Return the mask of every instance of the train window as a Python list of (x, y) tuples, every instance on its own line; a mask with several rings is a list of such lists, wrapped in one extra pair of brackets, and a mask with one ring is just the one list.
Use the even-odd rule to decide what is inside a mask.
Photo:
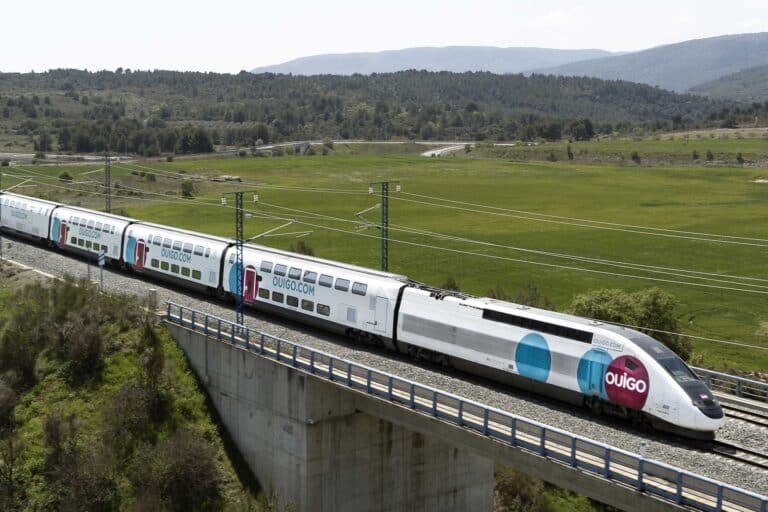
[(147, 239), (147, 245), (151, 244), (153, 239), (153, 235), (150, 234)]
[(263, 288), (259, 288), (258, 293), (259, 297), (265, 299), (269, 299), (270, 295), (270, 291), (267, 289)]
[(665, 358), (656, 359), (661, 365), (677, 382), (682, 383), (698, 380), (696, 376), (683, 361), (676, 356)]
[(292, 279), (296, 279), (296, 280), (300, 279), (302, 274), (302, 270), (298, 268), (293, 267), (289, 269), (288, 276)]
[(350, 281), (345, 279), (337, 278), (335, 284), (335, 289), (342, 291), (346, 291), (345, 292), (349, 290)]
[(483, 319), (488, 320), (505, 323), (526, 329), (554, 335), (570, 339), (584, 343), (592, 344), (593, 333), (559, 325), (553, 324), (543, 321), (515, 315), (493, 310), (485, 309), (483, 312)]
[(320, 275), (319, 282), (320, 286), (328, 287), (329, 289), (332, 285), (333, 281), (333, 277), (328, 275)]
[(182, 247), (182, 242), (178, 241), (174, 241), (172, 246), (173, 250), (177, 251), (181, 251)]
[(101, 245), (101, 251), (102, 251), (106, 254), (108, 251), (108, 249), (106, 245)]
[(171, 248), (172, 244), (172, 240), (169, 238), (164, 238), (163, 243), (163, 247), (166, 248)]
[(77, 243), (77, 238), (73, 236), (72, 238), (71, 236), (70, 242), (72, 245), (76, 245)]
[(192, 270), (192, 275), (193, 279), (200, 280), (202, 279), (202, 276), (201, 271), (197, 270)]
[(355, 282), (352, 287), (352, 293), (358, 295), (365, 296), (367, 291), (367, 284)]
[(183, 247), (183, 252), (190, 254), (192, 254), (193, 250), (193, 244), (189, 243), (185, 243)]
[(159, 266), (159, 260), (157, 259), (151, 259), (151, 266), (154, 268), (158, 268)]
[(87, 249), (91, 249), (92, 247), (92, 243), (91, 241), (87, 241), (85, 242), (85, 246)]
[(98, 231), (102, 231), (102, 226), (104, 225), (100, 222), (97, 222), (95, 225), (95, 230)]
[(74, 225), (78, 225), (79, 223), (79, 218), (77, 217), (75, 217), (70, 219), (70, 223)]
[(169, 263), (165, 261), (161, 261), (161, 262), (160, 266), (162, 270), (167, 271), (169, 270)]
[(284, 276), (286, 275), (287, 267), (286, 265), (279, 264), (274, 266), (274, 273), (279, 276)]
[(303, 281), (305, 282), (314, 284), (317, 280), (317, 273), (315, 272), (309, 271), (305, 271)]
[(78, 239), (77, 242), (78, 246), (83, 247), (85, 246), (85, 242), (84, 239)]
[(282, 303), (284, 299), (284, 295), (282, 293), (275, 291), (273, 292), (272, 293), (272, 300), (276, 302)]
[(311, 300), (302, 299), (301, 302), (301, 308), (304, 310), (312, 312), (314, 311), (314, 304)]
[(87, 228), (89, 229), (93, 229), (95, 225), (95, 221), (93, 220), (89, 220), (87, 223)]
[(330, 316), (330, 307), (327, 305), (317, 303), (317, 313), (326, 316)]
[(172, 264), (171, 267), (171, 272), (174, 273), (178, 274), (179, 272), (179, 265), (175, 264)]
[(187, 267), (183, 267), (182, 266), (181, 271), (182, 276), (189, 277), (191, 273), (191, 270)]
[(206, 248), (205, 253), (205, 257), (207, 258), (209, 257), (211, 252), (210, 248)]
[(262, 261), (260, 266), (260, 270), (263, 272), (270, 273), (272, 270), (273, 265), (272, 262), (266, 261)]
[(629, 359), (625, 359), (624, 364), (627, 369), (631, 370), (635, 370), (637, 367), (637, 366), (634, 362)]
[(204, 252), (204, 248), (201, 246), (198, 245), (194, 246), (194, 254), (198, 256), (203, 256)]
[(290, 306), (294, 307), (298, 307), (299, 301), (298, 297), (288, 295), (286, 298), (286, 303)]
[(162, 242), (162, 237), (158, 235), (155, 235), (153, 238), (153, 245), (160, 246), (161, 246)]

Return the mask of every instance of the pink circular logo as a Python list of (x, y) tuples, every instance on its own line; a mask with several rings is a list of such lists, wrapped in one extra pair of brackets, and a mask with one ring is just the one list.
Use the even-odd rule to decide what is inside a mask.
[(642, 409), (647, 399), (649, 388), (648, 372), (639, 359), (633, 356), (621, 356), (612, 361), (605, 373), (604, 379), (606, 392), (610, 401), (634, 409)]

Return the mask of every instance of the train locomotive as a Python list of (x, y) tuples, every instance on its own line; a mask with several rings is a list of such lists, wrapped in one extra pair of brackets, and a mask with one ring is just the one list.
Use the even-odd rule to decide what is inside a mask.
[[(248, 307), (289, 318), (408, 355), (603, 411), (649, 423), (655, 428), (699, 439), (711, 439), (724, 422), (723, 410), (708, 388), (675, 353), (658, 341), (638, 331), (588, 319), (486, 298), (479, 298), (428, 287), (404, 276), (246, 243), (243, 256), (243, 301)], [(6, 192), (0, 194), (0, 229), (46, 243), (62, 251), (94, 255), (103, 251), (110, 262), (156, 279), (230, 298), (238, 289), (235, 241)]]

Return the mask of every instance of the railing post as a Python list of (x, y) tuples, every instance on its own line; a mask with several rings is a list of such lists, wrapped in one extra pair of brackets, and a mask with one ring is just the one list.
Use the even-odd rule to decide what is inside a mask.
[(768, 500), (762, 500), (761, 505), (761, 512), (768, 512)]
[(245, 343), (246, 349), (250, 350), (250, 329), (244, 326), (243, 330), (245, 339)]
[(546, 428), (544, 427), (540, 427), (540, 442), (539, 451), (540, 455), (545, 456), (546, 456)]
[(483, 417), (483, 431), (484, 435), (488, 436), (489, 434), (489, 411), (486, 407), (484, 410)]
[(208, 332), (209, 316), (206, 314), (204, 318), (204, 332), (207, 338), (208, 335)]
[(218, 318), (217, 335), (217, 340), (221, 341), (222, 337), (221, 332), (221, 320), (222, 319)]
[(716, 505), (716, 511), (719, 512), (722, 510), (723, 492), (723, 488), (722, 484), (717, 486)]
[(195, 330), (196, 324), (196, 317), (195, 310), (191, 310), (191, 326), (193, 330)]
[(388, 392), (387, 396), (389, 401), (392, 401), (393, 391), (393, 377), (390, 375), (388, 379)]
[(297, 363), (297, 353), (298, 347), (295, 343), (293, 346), (292, 355), (292, 366), (296, 367)]
[(179, 324), (183, 326), (183, 312), (184, 308), (183, 306), (179, 306)]
[[(260, 335), (259, 352), (262, 356), (264, 353), (265, 340), (265, 336), (263, 333)], [(314, 352), (312, 355), (313, 355), (314, 358)]]
[(334, 358), (330, 356), (328, 364), (328, 377), (332, 382), (334, 378), (333, 373), (333, 366)]
[(644, 491), (644, 459), (640, 457), (638, 464), (638, 481), (637, 488), (640, 492)]
[(604, 461), (604, 467), (603, 474), (605, 478), (610, 478), (610, 469), (611, 449), (607, 447), (605, 448)]
[(742, 395), (742, 388), (741, 379), (740, 381), (737, 377), (736, 384), (736, 396), (741, 397)]
[(572, 436), (571, 441), (571, 466), (576, 467), (578, 466), (576, 456), (577, 438)]
[(459, 400), (458, 413), (458, 423), (459, 427), (463, 427), (463, 410), (464, 404), (463, 400)]
[(277, 341), (276, 342), (275, 358), (278, 362), (280, 360), (281, 342), (281, 341), (279, 338), (275, 340)]
[(352, 363), (350, 362), (347, 367), (347, 385), (351, 387), (353, 387), (352, 382)]
[(371, 382), (372, 378), (372, 372), (369, 368), (367, 371), (366, 389), (367, 393), (371, 394), (372, 392)]
[(417, 408), (416, 407), (415, 396), (415, 384), (411, 382), (410, 387), (410, 407), (413, 409)]
[(433, 391), (433, 395), (432, 397), (433, 401), (432, 408), (432, 413), (434, 417), (438, 417), (437, 400), (437, 395), (438, 397), (437, 391)]
[(167, 311), (166, 316), (169, 322), (170, 320), (171, 322), (171, 304), (169, 301), (167, 304)]
[(315, 353), (313, 350), (310, 355), (310, 372), (314, 374), (315, 372)]
[(682, 494), (682, 482), (683, 478), (682, 473), (678, 471), (676, 481), (676, 501), (678, 504), (682, 504), (683, 499)]
[(517, 445), (516, 432), (516, 426), (517, 420), (516, 418), (512, 418), (510, 431), (511, 439), (511, 443), (514, 447), (515, 446)]
[(229, 322), (230, 326), (230, 337), (232, 345), (236, 345), (236, 337), (235, 339), (237, 329), (236, 328), (236, 324)]

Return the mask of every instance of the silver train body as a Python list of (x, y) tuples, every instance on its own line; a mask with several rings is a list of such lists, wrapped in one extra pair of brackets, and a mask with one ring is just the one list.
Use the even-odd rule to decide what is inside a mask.
[[(621, 415), (649, 420), (655, 427), (699, 438), (712, 438), (725, 421), (722, 409), (706, 386), (668, 347), (643, 333), (582, 318), (486, 298), (477, 298), (425, 287), (402, 276), (256, 245), (246, 244), (243, 259), (243, 298), (246, 305), (417, 357), (452, 366), (504, 383), (509, 383)], [(231, 297), (238, 287), (234, 240), (226, 239), (4, 192), (0, 196), (0, 225), (4, 230), (45, 241), (63, 251), (96, 253), (103, 250), (110, 260), (151, 277)]]

